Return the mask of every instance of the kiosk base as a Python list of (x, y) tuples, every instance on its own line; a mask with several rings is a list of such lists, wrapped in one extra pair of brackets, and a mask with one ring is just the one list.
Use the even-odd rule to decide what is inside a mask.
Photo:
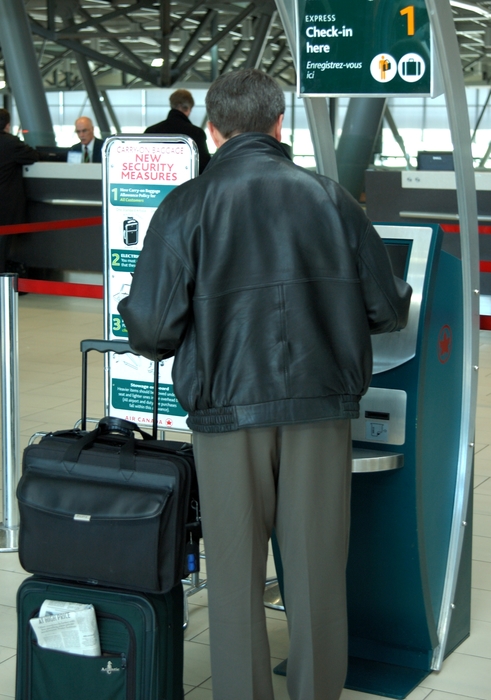
[(429, 675), (431, 671), (400, 666), (362, 659), (354, 657), (349, 657), (348, 673), (345, 684), (345, 688), (402, 700), (421, 683), (423, 679)]
[[(349, 657), (348, 672), (344, 688), (353, 690), (402, 700), (420, 684), (424, 678), (429, 675), (432, 671), (411, 668), (362, 659), (354, 657)], [(287, 676), (287, 658), (274, 668), (274, 674)]]

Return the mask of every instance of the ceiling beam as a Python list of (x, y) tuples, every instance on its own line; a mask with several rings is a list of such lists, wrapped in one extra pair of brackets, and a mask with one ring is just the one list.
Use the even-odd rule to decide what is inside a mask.
[(289, 55), (289, 49), (285, 39), (281, 44), (279, 49), (277, 53), (269, 67), (268, 66), (267, 72), (269, 75), (273, 75), (279, 65), (280, 61), (284, 59), (285, 55)]
[(228, 57), (225, 61), (220, 71), (220, 75), (226, 73), (229, 68), (232, 68), (234, 63), (242, 52), (243, 50), (243, 40), (239, 38), (239, 40), (230, 53)]
[(171, 70), (173, 74), (180, 69), (181, 65), (197, 44), (199, 40), (206, 30), (207, 30), (217, 13), (213, 10), (208, 10), (204, 18), (200, 22), (198, 26), (189, 39), (183, 48), (180, 55), (173, 65)]
[[(90, 27), (99, 25), (123, 15), (128, 15), (138, 10), (153, 7), (154, 3), (152, 0), (139, 0), (132, 5), (121, 8), (112, 12), (107, 13), (98, 17), (93, 17), (89, 20), (73, 25), (73, 30), (78, 31)], [(61, 30), (59, 34), (64, 33)]]
[(171, 62), (170, 39), (172, 31), (171, 24), (171, 17), (170, 0), (161, 0), (161, 10), (160, 14), (161, 32), (161, 51), (162, 65), (160, 73), (160, 84), (167, 87), (171, 85)]
[(108, 65), (115, 69), (135, 76), (154, 85), (159, 86), (159, 71), (147, 66), (143, 69), (122, 61), (115, 59), (109, 55), (98, 52), (86, 46), (79, 41), (58, 39), (55, 33), (31, 21), (30, 26), (33, 33), (46, 38), (51, 41), (81, 54), (92, 60)]
[(199, 0), (172, 25), (172, 33), (178, 28), (198, 10), (200, 9), (203, 3)]
[(68, 57), (72, 54), (72, 50), (67, 50), (55, 57), (54, 57), (42, 66), (40, 66), (41, 75), (44, 77), (46, 75), (60, 62), (64, 59)]
[[(105, 38), (121, 53), (134, 63), (137, 66), (144, 70), (147, 68), (147, 65), (137, 56), (129, 49), (116, 38), (118, 37), (103, 27), (100, 28), (100, 29)], [(84, 16), (90, 16), (87, 11), (80, 7), (77, 11)]]
[(244, 64), (244, 68), (259, 68), (261, 62), (271, 26), (276, 14), (275, 10), (271, 15), (263, 14), (256, 18), (253, 25), (254, 39), (250, 48), (250, 51)]
[(255, 9), (255, 3), (251, 3), (245, 8), (234, 18), (204, 46), (193, 56), (177, 70), (172, 71), (173, 82), (183, 77), (188, 70), (205, 54), (216, 44), (233, 29), (246, 17)]

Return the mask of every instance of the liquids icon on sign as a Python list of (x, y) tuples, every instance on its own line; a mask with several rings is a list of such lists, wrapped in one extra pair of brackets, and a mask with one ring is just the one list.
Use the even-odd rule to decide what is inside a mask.
[(408, 53), (401, 58), (398, 65), (398, 73), (403, 80), (407, 82), (415, 82), (421, 79), (425, 72), (426, 67), (424, 59), (419, 55), (415, 53)]

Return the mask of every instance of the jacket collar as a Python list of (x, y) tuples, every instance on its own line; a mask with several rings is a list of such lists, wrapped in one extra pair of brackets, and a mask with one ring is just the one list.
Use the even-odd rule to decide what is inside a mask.
[(181, 119), (181, 120), (186, 122), (191, 123), (189, 118), (182, 112), (179, 110), (172, 108), (169, 112), (167, 118), (167, 119), (172, 118)]
[(206, 172), (219, 163), (227, 159), (237, 157), (262, 154), (291, 160), (287, 152), (281, 144), (273, 137), (264, 133), (254, 132), (249, 132), (232, 137), (223, 144), (215, 153), (206, 168)]

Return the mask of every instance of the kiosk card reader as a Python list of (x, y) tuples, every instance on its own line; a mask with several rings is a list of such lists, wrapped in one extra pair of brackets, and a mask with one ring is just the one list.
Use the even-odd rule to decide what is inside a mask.
[[(441, 250), (442, 232), (438, 226), (376, 225), (377, 230), (384, 241), (396, 274), (409, 282), (413, 289), (408, 325), (399, 332), (372, 336), (374, 364), (372, 384), (360, 403), (360, 417), (352, 422), (353, 448), (352, 519), (347, 577), (349, 633), (349, 666), (346, 688), (402, 699), (432, 671), (432, 660), (440, 643), (438, 631), (446, 614), (443, 592), (447, 577), (457, 576), (457, 587), (445, 652), (446, 656), (469, 635), (470, 626), (470, 525), (466, 530), (463, 552), (455, 572), (449, 571), (451, 526), (457, 489), (462, 386), (463, 316), (461, 261)], [(281, 584), (281, 563), (275, 546)], [(468, 511), (466, 521), (470, 523), (472, 514)]]

